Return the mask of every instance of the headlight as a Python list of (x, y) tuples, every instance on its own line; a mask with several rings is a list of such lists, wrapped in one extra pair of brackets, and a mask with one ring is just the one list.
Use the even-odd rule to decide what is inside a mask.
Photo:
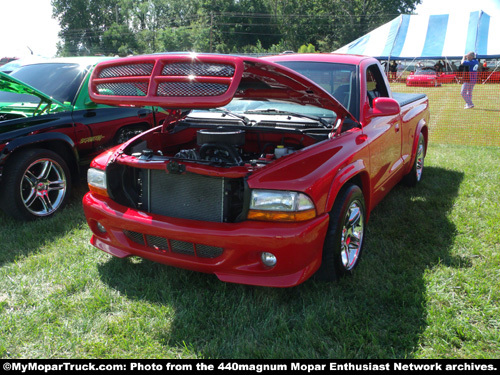
[(90, 191), (99, 195), (108, 197), (107, 188), (107, 182), (106, 175), (105, 171), (93, 168), (89, 168), (87, 174), (87, 180)]
[(298, 192), (271, 190), (253, 190), (251, 196), (248, 219), (254, 220), (277, 221), (302, 221), (311, 219), (316, 216), (315, 206), (311, 199), (306, 195)]

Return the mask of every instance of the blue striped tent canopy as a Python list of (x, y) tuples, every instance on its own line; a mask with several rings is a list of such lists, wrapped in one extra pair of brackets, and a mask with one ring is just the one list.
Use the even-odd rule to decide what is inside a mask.
[(470, 51), (474, 51), (478, 58), (487, 58), (500, 57), (500, 20), (495, 20), (483, 11), (476, 11), (468, 13), (464, 13), (433, 15), (401, 15), (396, 18), (334, 52), (339, 53), (355, 54), (372, 56), (381, 59), (420, 59), (461, 58)]

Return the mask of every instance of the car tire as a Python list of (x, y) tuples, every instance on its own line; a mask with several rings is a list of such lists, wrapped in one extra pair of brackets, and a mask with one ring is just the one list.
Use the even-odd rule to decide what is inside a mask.
[(19, 220), (27, 221), (51, 216), (64, 207), (68, 200), (71, 189), (71, 180), (70, 171), (64, 159), (54, 152), (44, 149), (32, 149), (21, 151), (12, 155), (4, 170), (2, 184), (1, 201), (3, 210), (9, 215)]
[(421, 180), (423, 175), (425, 154), (426, 154), (425, 143), (425, 139), (424, 134), (420, 133), (417, 146), (415, 158), (411, 171), (404, 177), (403, 182), (408, 186), (412, 187), (417, 185)]
[(127, 126), (118, 130), (115, 135), (113, 139), (113, 145), (119, 145), (126, 142), (134, 137), (139, 134), (149, 129), (145, 126)]
[(315, 279), (323, 281), (337, 281), (342, 277), (351, 274), (359, 262), (364, 242), (364, 235), (366, 220), (366, 213), (364, 197), (360, 188), (356, 185), (349, 184), (343, 188), (339, 193), (330, 214), (330, 218), (328, 230), (325, 238), (322, 257), (322, 263), (315, 275)]

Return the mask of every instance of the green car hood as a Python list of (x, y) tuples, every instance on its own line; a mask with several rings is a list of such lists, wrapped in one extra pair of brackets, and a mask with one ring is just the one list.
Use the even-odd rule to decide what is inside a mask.
[(67, 110), (69, 106), (60, 102), (55, 99), (11, 76), (0, 71), (0, 91), (4, 91), (9, 92), (20, 94), (27, 94), (32, 95), (38, 97), (41, 101), (37, 108), (42, 112), (46, 111), (47, 107), (42, 109), (42, 103), (46, 103), (49, 107), (53, 109), (59, 107)]

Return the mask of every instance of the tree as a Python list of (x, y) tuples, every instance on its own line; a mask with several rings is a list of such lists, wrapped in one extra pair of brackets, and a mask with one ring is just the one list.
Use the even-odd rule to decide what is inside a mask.
[(302, 46), (314, 45), (314, 50), (331, 51), (351, 41), (403, 13), (410, 13), (421, 0), (52, 0), (53, 16), (58, 19), (61, 27), (60, 37), (62, 41), (58, 48), (59, 55), (116, 54), (136, 54), (167, 51), (196, 51), (200, 52), (247, 53), (281, 52), (285, 50), (297, 50)]
[(134, 53), (138, 50), (137, 41), (132, 30), (125, 24), (121, 24), (113, 23), (108, 30), (106, 30), (103, 34), (102, 40), (101, 44), (103, 52), (108, 55), (113, 54), (117, 54), (120, 56), (126, 56)]
[(269, 9), (268, 0), (203, 0), (200, 11), (208, 16), (210, 23), (210, 31), (212, 51), (223, 52), (236, 52), (255, 47), (259, 43), (264, 50), (281, 40), (281, 35)]
[(103, 34), (109, 27), (115, 23), (124, 23), (124, 19), (120, 17), (118, 10), (119, 0), (52, 0), (53, 15), (59, 22), (61, 28), (60, 35), (62, 43), (58, 52), (61, 55), (86, 55), (102, 53), (102, 38)]
[(302, 45), (313, 44), (319, 46), (320, 51), (331, 51), (352, 41), (403, 13), (411, 13), (422, 0), (291, 0), (267, 0), (270, 8), (278, 24), (284, 39), (282, 43), (287, 45), (288, 49), (296, 50)]
[(307, 45), (303, 45), (298, 49), (298, 53), (315, 53), (316, 51), (316, 49), (314, 45), (310, 43)]

